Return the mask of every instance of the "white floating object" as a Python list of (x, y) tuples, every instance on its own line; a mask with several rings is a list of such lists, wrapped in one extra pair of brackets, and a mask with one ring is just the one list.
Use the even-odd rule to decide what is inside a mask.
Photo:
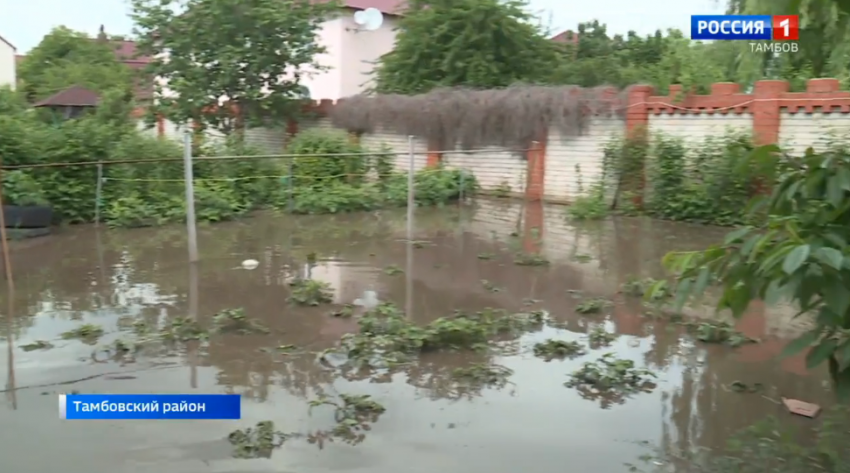
[(248, 260), (244, 260), (241, 264), (242, 268), (248, 270), (252, 270), (256, 269), (259, 265), (259, 261), (252, 259), (246, 259)]

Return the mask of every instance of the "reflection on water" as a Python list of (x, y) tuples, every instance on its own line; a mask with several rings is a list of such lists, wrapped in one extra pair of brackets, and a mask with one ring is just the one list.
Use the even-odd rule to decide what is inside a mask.
[[(637, 219), (620, 219), (576, 227), (565, 222), (563, 208), (484, 201), (473, 207), (418, 211), (413, 236), (407, 233), (404, 211), (329, 217), (293, 217), (274, 214), (199, 229), (201, 263), (188, 267), (183, 227), (100, 232), (90, 227), (71, 228), (46, 239), (19, 243), (12, 256), (16, 276), (15, 317), (7, 318), (6, 339), (19, 345), (45, 339), (56, 345), (54, 349), (26, 351), (7, 345), (9, 408), (0, 409), (0, 452), (10, 471), (39, 472), (74, 462), (87, 471), (223, 471), (429, 470), (513, 472), (532, 464), (541, 472), (563, 472), (566, 459), (575, 471), (616, 471), (643, 452), (629, 441), (648, 440), (668, 449), (721, 446), (730, 433), (768, 415), (784, 412), (775, 402), (781, 395), (829, 405), (823, 373), (806, 373), (799, 359), (775, 361), (787, 333), (796, 330), (782, 310), (753, 309), (737, 328), (765, 342), (735, 350), (696, 343), (678, 327), (645, 317), (638, 301), (626, 299), (617, 289), (632, 277), (658, 276), (660, 256), (672, 249), (700, 249), (722, 235), (722, 230)], [(325, 308), (294, 308), (287, 301), (290, 280), (307, 277), (331, 284), (335, 302), (364, 310), (382, 301), (393, 301), (418, 323), (426, 323), (459, 309), (544, 309), (558, 322), (517, 338), (513, 353), (495, 356), (479, 353), (431, 353), (415, 364), (388, 374), (338, 377), (316, 362), (316, 354), (357, 328), (356, 318), (332, 317)], [(134, 422), (61, 423), (57, 419), (54, 394), (74, 389), (84, 392), (233, 392), (248, 397), (243, 421), (192, 423)], [(286, 431), (307, 432), (329, 427), (328, 416), (307, 414), (307, 401), (344, 392), (371, 395), (388, 409), (361, 445), (331, 444), (320, 452), (307, 443), (289, 442), (270, 460), (233, 460), (225, 436), (231, 431), (269, 418)], [(107, 344), (126, 337), (136, 321), (160, 328), (176, 317), (191, 317), (208, 326), (213, 313), (238, 307), (270, 328), (269, 335), (226, 335), (157, 357), (140, 357), (134, 362), (99, 362), (91, 357), (92, 347), (58, 336), (84, 323), (100, 324), (108, 333), (99, 343)], [(653, 392), (638, 394), (605, 409), (563, 386), (569, 373), (609, 350), (657, 372), (660, 384)], [(532, 344), (551, 338), (583, 341), (599, 325), (619, 335), (610, 346), (574, 360), (545, 362), (530, 355)], [(487, 362), (514, 371), (504, 386), (459, 387), (450, 374), (455, 367)], [(612, 299), (615, 303), (603, 314), (580, 318), (575, 307), (588, 297)], [(516, 252), (540, 252), (552, 265), (526, 268), (513, 264)], [(765, 392), (741, 394), (727, 388), (733, 381), (764, 384)], [(38, 455), (35, 436), (62, 455)], [(253, 272), (240, 268), (240, 262), (250, 257), (261, 263)], [(17, 394), (18, 410), (11, 405), (11, 394)], [(285, 352), (278, 348), (293, 345), (300, 350)]]

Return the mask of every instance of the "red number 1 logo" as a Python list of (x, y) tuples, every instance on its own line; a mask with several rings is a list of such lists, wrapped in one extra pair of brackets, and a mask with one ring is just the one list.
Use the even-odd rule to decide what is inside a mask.
[(772, 18), (773, 41), (795, 41), (799, 40), (799, 15), (782, 15), (784, 16), (775, 15)]

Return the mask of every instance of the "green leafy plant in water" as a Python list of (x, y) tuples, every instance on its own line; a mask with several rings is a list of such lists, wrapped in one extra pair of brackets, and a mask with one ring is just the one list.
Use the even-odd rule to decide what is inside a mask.
[(320, 445), (326, 441), (331, 441), (338, 439), (355, 446), (365, 440), (365, 432), (371, 430), (371, 424), (375, 423), (386, 410), (384, 406), (374, 400), (368, 395), (362, 395), (340, 394), (340, 401), (334, 401), (324, 398), (310, 401), (309, 406), (310, 413), (316, 407), (327, 405), (334, 407), (334, 418), (336, 425), (332, 429), (325, 431), (318, 431), (307, 436), (308, 442)]
[(27, 352), (38, 350), (45, 350), (50, 349), (54, 347), (54, 345), (46, 341), (42, 340), (38, 340), (31, 343), (20, 345), (21, 349)]
[(485, 387), (500, 389), (507, 385), (509, 377), (513, 374), (513, 370), (503, 366), (483, 363), (479, 363), (463, 368), (455, 368), (452, 372), (452, 377), (456, 382), (460, 384), (459, 388), (469, 391), (479, 391)]
[(591, 330), (588, 335), (589, 344), (591, 348), (596, 349), (609, 346), (613, 341), (617, 339), (617, 334), (606, 331), (605, 327), (598, 325)]
[(61, 334), (61, 338), (68, 340), (73, 339), (77, 339), (87, 344), (93, 344), (97, 343), (98, 339), (104, 335), (104, 329), (100, 326), (92, 324), (86, 324)]
[(577, 179), (577, 187), (578, 195), (568, 207), (567, 212), (570, 218), (577, 221), (598, 220), (605, 218), (610, 214), (610, 205), (606, 202), (604, 186), (602, 182), (595, 184), (585, 193), (580, 165), (576, 164), (575, 168)]
[(324, 303), (329, 303), (333, 302), (333, 294), (331, 286), (326, 282), (309, 279), (298, 279), (290, 282), (291, 292), (288, 300), (292, 303), (303, 306), (318, 306)]
[(347, 334), (342, 337), (339, 346), (322, 354), (321, 359), (332, 353), (344, 353), (351, 368), (370, 367), (392, 367), (412, 362), (423, 352), (439, 350), (479, 350), (488, 348), (490, 341), (502, 334), (516, 334), (542, 327), (546, 315), (542, 312), (532, 312), (511, 314), (504, 311), (489, 309), (470, 314), (457, 311), (453, 316), (440, 318), (424, 326), (415, 325), (393, 304), (385, 303), (366, 313), (358, 320), (360, 331), (355, 334)]
[(600, 400), (603, 408), (607, 408), (614, 403), (623, 403), (629, 395), (640, 392), (651, 392), (656, 386), (654, 382), (655, 374), (648, 370), (635, 367), (635, 363), (631, 360), (618, 359), (614, 354), (610, 353), (604, 355), (595, 362), (587, 362), (578, 370), (571, 374), (570, 380), (563, 384), (568, 387), (576, 388), (584, 398), (592, 400)]
[(405, 273), (404, 272), (404, 270), (395, 265), (390, 265), (384, 269), (384, 273), (391, 276), (401, 274)]
[(483, 260), (491, 260), (491, 259), (495, 258), (495, 254), (491, 253), (479, 253), (477, 256), (478, 259)]
[(633, 297), (644, 297), (648, 291), (653, 290), (652, 299), (655, 300), (661, 300), (670, 297), (670, 293), (667, 289), (666, 285), (658, 286), (659, 281), (652, 278), (641, 278), (631, 277), (622, 285), (621, 290), (625, 295)]
[(275, 430), (274, 422), (270, 421), (260, 421), (255, 427), (242, 430), (236, 430), (229, 434), (228, 440), (233, 447), (233, 458), (245, 459), (271, 458), (273, 451), (281, 446), (292, 436)]
[(550, 261), (543, 256), (538, 254), (534, 254), (521, 252), (516, 254), (514, 260), (514, 264), (520, 266), (548, 266), (551, 264)]
[(729, 233), (724, 241), (703, 251), (672, 253), (665, 256), (663, 264), (676, 275), (676, 306), (681, 309), (688, 297), (703, 294), (712, 280), (721, 280), (722, 295), (717, 304), (717, 311), (729, 309), (736, 318), (742, 316), (752, 301), (759, 299), (770, 305), (785, 298), (798, 308), (799, 313), (813, 316), (815, 327), (787, 346), (783, 354), (791, 355), (811, 348), (806, 357), (806, 367), (813, 368), (827, 361), (838, 399), (850, 403), (850, 293), (847, 289), (850, 285), (850, 153), (846, 147), (834, 146), (820, 154), (810, 149), (800, 158), (785, 156), (776, 145), (757, 148), (746, 165), (760, 168), (768, 183), (776, 175), (771, 196), (756, 200), (748, 209), (748, 217), (765, 222), (756, 227), (744, 227)]
[(747, 344), (758, 343), (758, 340), (748, 337), (734, 329), (729, 323), (721, 321), (709, 321), (707, 322), (691, 322), (686, 324), (694, 333), (696, 338), (703, 343), (721, 344), (735, 348)]
[(494, 293), (500, 292), (503, 290), (502, 289), (491, 282), (487, 280), (483, 280), (481, 281), (482, 287), (489, 292)]
[(257, 334), (266, 334), (270, 332), (269, 329), (259, 322), (246, 316), (244, 309), (227, 309), (219, 312), (213, 316), (213, 324), (217, 333)]
[(208, 331), (201, 327), (197, 321), (187, 317), (176, 317), (164, 327), (156, 334), (156, 338), (162, 341), (171, 343), (178, 342), (201, 341), (208, 340), (210, 335)]
[(588, 299), (581, 302), (576, 308), (576, 312), (580, 314), (598, 314), (611, 305), (611, 302), (603, 299)]
[(507, 181), (503, 181), (492, 190), (493, 195), (498, 198), (507, 198), (511, 196), (512, 192), (512, 188)]
[(549, 339), (543, 342), (535, 344), (533, 348), (534, 355), (544, 359), (548, 362), (554, 359), (573, 358), (585, 355), (587, 353), (584, 346), (578, 342)]
[(351, 304), (346, 304), (342, 306), (331, 311), (330, 315), (334, 317), (345, 318), (349, 318), (353, 316), (355, 312), (355, 306)]

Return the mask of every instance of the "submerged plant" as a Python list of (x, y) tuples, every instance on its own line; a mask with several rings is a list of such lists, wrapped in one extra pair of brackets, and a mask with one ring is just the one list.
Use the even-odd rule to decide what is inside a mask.
[(340, 394), (340, 401), (334, 401), (324, 398), (310, 401), (309, 406), (310, 414), (314, 408), (325, 405), (334, 407), (334, 419), (336, 424), (331, 430), (318, 431), (308, 435), (307, 439), (309, 443), (319, 444), (320, 449), (325, 441), (332, 441), (338, 439), (353, 445), (361, 443), (365, 438), (365, 432), (371, 429), (370, 424), (374, 423), (386, 410), (384, 406), (374, 400), (368, 395), (362, 395)]
[(307, 306), (318, 306), (324, 303), (329, 303), (333, 302), (333, 293), (330, 284), (320, 281), (309, 279), (298, 279), (290, 282), (291, 292), (288, 300), (296, 305)]
[(618, 359), (613, 353), (607, 353), (594, 362), (588, 362), (570, 376), (570, 380), (566, 382), (564, 386), (576, 388), (584, 398), (594, 400), (599, 399), (604, 409), (615, 403), (623, 403), (628, 396), (635, 393), (652, 391), (656, 385), (652, 380), (657, 376), (649, 370), (636, 368), (635, 363), (631, 360)]
[(595, 314), (599, 313), (611, 305), (610, 301), (602, 299), (588, 299), (581, 302), (576, 308), (576, 312), (580, 314)]
[(228, 309), (221, 311), (213, 316), (213, 324), (217, 333), (257, 334), (266, 334), (270, 332), (269, 329), (257, 321), (246, 317), (244, 309)]
[(229, 434), (228, 440), (233, 447), (233, 457), (241, 459), (271, 458), (273, 451), (281, 446), (291, 435), (276, 431), (274, 422), (270, 421), (258, 422), (255, 427), (242, 430), (237, 430)]
[(528, 253), (520, 252), (515, 255), (514, 264), (520, 266), (547, 266), (551, 264), (550, 261), (541, 255), (537, 254)]
[(720, 321), (707, 321), (709, 322), (691, 323), (687, 324), (695, 334), (696, 339), (705, 343), (722, 344), (735, 348), (743, 345), (753, 343), (758, 343), (758, 340), (748, 337), (734, 329), (729, 323)]
[(391, 303), (384, 303), (364, 314), (358, 321), (360, 333), (343, 335), (338, 347), (327, 351), (322, 357), (335, 353), (346, 354), (350, 367), (391, 367), (409, 363), (423, 352), (439, 350), (479, 350), (488, 348), (490, 341), (502, 334), (516, 334), (542, 326), (546, 314), (542, 312), (524, 312), (512, 314), (504, 311), (488, 309), (474, 313), (457, 312), (451, 316), (440, 318), (424, 326), (416, 325), (406, 317), (404, 313)]
[(38, 350), (45, 350), (50, 349), (54, 347), (54, 345), (46, 341), (42, 340), (38, 340), (31, 343), (20, 345), (21, 349), (27, 352)]
[(481, 363), (462, 368), (457, 368), (452, 371), (452, 378), (459, 383), (461, 389), (472, 391), (477, 391), (484, 387), (490, 387), (498, 389), (502, 388), (508, 383), (508, 379), (514, 372), (507, 367), (489, 364)]
[(580, 343), (573, 341), (568, 341), (549, 339), (544, 342), (536, 344), (533, 349), (534, 355), (549, 361), (558, 358), (574, 358), (586, 354), (585, 347)]
[(613, 341), (617, 339), (617, 335), (606, 330), (604, 326), (598, 325), (591, 330), (588, 334), (589, 343), (591, 348), (596, 349), (610, 345)]
[(100, 337), (104, 335), (104, 329), (100, 326), (92, 324), (85, 324), (72, 330), (62, 333), (61, 337), (66, 340), (77, 339), (87, 344), (95, 344)]

